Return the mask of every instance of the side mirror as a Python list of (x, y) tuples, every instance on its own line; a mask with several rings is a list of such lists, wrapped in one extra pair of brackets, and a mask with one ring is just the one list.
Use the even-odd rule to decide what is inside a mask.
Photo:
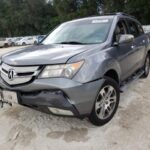
[(122, 44), (126, 43), (133, 42), (134, 38), (134, 36), (130, 34), (124, 34), (120, 35), (120, 36), (118, 44)]

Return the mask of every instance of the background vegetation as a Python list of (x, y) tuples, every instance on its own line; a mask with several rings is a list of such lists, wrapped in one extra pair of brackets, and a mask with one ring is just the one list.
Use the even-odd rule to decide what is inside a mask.
[(150, 24), (150, 0), (46, 0), (48, 1), (42, 0), (0, 0), (0, 37), (8, 36), (6, 37), (15, 36), (34, 35), (41, 34), (45, 34), (47, 33), (56, 26), (62, 22), (76, 18), (82, 18), (80, 17), (99, 15), (103, 13), (118, 12), (125, 12), (135, 16), (144, 24)]

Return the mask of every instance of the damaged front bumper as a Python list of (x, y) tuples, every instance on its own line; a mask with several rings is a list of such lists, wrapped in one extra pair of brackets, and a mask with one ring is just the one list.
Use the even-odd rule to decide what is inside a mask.
[(102, 79), (98, 80), (88, 83), (82, 84), (72, 80), (63, 78), (53, 78), (49, 79), (35, 79), (32, 83), (24, 84), (25, 85), (10, 86), (7, 84), (1, 79), (0, 80), (0, 88), (4, 90), (13, 91), (17, 93), (18, 103), (24, 105), (32, 107), (41, 107), (50, 112), (57, 115), (63, 115), (80, 117), (82, 116), (89, 115), (91, 112), (96, 98), (100, 88), (104, 82), (104, 80)]

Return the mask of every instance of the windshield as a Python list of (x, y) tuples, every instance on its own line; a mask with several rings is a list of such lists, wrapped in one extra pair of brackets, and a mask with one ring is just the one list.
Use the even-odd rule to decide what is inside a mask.
[(112, 23), (112, 19), (108, 19), (104, 18), (106, 19), (98, 19), (77, 21), (73, 22), (65, 23), (61, 25), (48, 35), (42, 43), (42, 44), (46, 45), (51, 44), (96, 44), (105, 42), (108, 34), (109, 32), (110, 27)]

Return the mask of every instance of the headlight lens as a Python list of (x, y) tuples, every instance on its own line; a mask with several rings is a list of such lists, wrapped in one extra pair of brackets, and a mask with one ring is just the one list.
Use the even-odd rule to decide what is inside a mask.
[(83, 65), (84, 61), (81, 61), (76, 63), (70, 64), (60, 65), (56, 65), (46, 66), (40, 75), (39, 78), (45, 78), (60, 77), (73, 78), (73, 77), (81, 67)]

